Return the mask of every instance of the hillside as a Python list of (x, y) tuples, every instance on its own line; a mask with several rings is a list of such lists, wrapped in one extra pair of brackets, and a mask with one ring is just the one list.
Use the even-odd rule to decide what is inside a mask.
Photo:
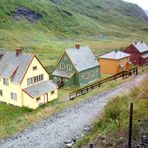
[[(148, 18), (142, 9), (136, 5), (129, 3), (124, 2), (121, 0), (78, 0), (39, 0), (41, 1), (33, 0), (1, 0), (0, 9), (0, 48), (8, 48), (13, 50), (17, 47), (23, 47), (26, 52), (30, 52), (39, 54), (39, 56), (43, 61), (46, 66), (54, 65), (57, 59), (60, 55), (62, 51), (65, 47), (73, 46), (76, 42), (80, 42), (83, 44), (89, 44), (93, 49), (104, 48), (117, 48), (126, 45), (132, 41), (139, 40), (146, 40), (148, 32), (148, 26), (146, 22)], [(100, 54), (100, 51), (95, 52)], [(43, 49), (45, 54), (43, 56)], [(48, 59), (50, 59), (50, 65), (48, 60)], [(98, 44), (98, 40), (100, 43)], [(50, 55), (48, 54), (50, 51)]]
[(148, 17), (148, 10), (145, 10), (145, 12), (147, 15)]

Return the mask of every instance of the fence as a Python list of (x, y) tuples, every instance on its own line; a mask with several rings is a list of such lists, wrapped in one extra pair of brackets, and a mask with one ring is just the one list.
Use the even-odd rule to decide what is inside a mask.
[(130, 77), (128, 76), (137, 75), (138, 73), (138, 69), (139, 68), (135, 67), (133, 68), (128, 71), (123, 71), (112, 76), (106, 78), (97, 82), (82, 88), (75, 91), (69, 94), (69, 99), (71, 100), (75, 99), (75, 98), (83, 95), (87, 93), (88, 93), (94, 89), (98, 88), (99, 87), (103, 84), (110, 81), (115, 80), (119, 78), (123, 78), (124, 79)]

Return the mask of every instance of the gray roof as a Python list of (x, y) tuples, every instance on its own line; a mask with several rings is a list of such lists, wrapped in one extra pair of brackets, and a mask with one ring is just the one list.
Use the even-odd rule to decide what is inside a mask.
[(34, 98), (37, 97), (38, 97), (46, 93), (53, 91), (58, 88), (56, 84), (54, 84), (51, 80), (47, 80), (47, 81), (42, 82), (38, 84), (25, 88), (24, 91)]
[(68, 71), (60, 70), (57, 69), (51, 74), (59, 77), (71, 78), (74, 74), (76, 72), (71, 71)]
[(114, 51), (109, 53), (108, 53), (101, 56), (100, 57), (100, 58), (109, 59), (113, 59), (117, 60), (127, 57), (131, 56), (130, 55), (130, 54), (119, 51)]
[(3, 56), (0, 59), (0, 75), (3, 77), (9, 78), (12, 77), (11, 81), (18, 83), (20, 83), (24, 76), (26, 72), (28, 67), (34, 56), (35, 55), (27, 54), (22, 53), (21, 55), (18, 55), (17, 57), (15, 52), (5, 52)]
[(146, 52), (144, 51), (148, 51), (148, 45), (142, 41), (141, 43), (141, 41), (139, 42), (133, 43), (132, 45), (141, 53)]
[(99, 62), (98, 61), (94, 55), (91, 50), (88, 46), (85, 46), (81, 47), (79, 49), (75, 48), (66, 49), (66, 52), (69, 57), (71, 60), (73, 64), (77, 70), (79, 72), (95, 67), (99, 66)]

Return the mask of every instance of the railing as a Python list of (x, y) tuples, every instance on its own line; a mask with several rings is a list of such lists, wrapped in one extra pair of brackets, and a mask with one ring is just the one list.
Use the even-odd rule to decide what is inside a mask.
[(82, 88), (75, 91), (69, 94), (69, 99), (71, 100), (75, 99), (75, 98), (83, 95), (87, 93), (88, 93), (94, 89), (98, 88), (99, 87), (103, 84), (110, 81), (115, 80), (119, 78), (123, 78), (124, 79), (130, 77), (128, 76), (137, 75), (138, 73), (138, 69), (139, 68), (135, 67), (133, 68), (128, 71), (123, 71), (112, 76), (106, 78), (97, 82)]

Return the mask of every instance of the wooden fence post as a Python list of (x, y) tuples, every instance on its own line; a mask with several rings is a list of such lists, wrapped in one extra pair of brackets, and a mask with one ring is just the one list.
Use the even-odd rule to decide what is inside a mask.
[(128, 144), (128, 148), (131, 148), (132, 140), (132, 126), (133, 112), (133, 101), (131, 101), (130, 106), (130, 111), (129, 124), (129, 131)]

